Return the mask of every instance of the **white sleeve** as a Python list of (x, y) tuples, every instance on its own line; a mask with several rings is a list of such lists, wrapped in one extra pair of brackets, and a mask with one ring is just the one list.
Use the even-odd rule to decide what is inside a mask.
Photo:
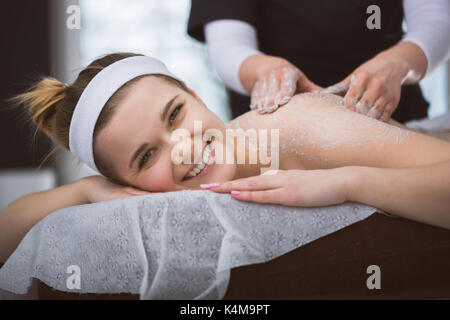
[(246, 22), (235, 20), (224, 19), (210, 22), (205, 25), (204, 32), (208, 50), (208, 54), (214, 69), (226, 85), (235, 91), (245, 95), (250, 95), (244, 88), (239, 77), (239, 70), (244, 60), (253, 55), (258, 54), (263, 54), (258, 49), (257, 31), (253, 26)]
[(425, 53), (427, 60), (427, 68), (426, 75), (430, 74), (438, 65), (450, 58), (450, 0), (403, 0), (405, 18), (407, 29), (406, 33), (401, 41), (411, 41), (418, 45)]

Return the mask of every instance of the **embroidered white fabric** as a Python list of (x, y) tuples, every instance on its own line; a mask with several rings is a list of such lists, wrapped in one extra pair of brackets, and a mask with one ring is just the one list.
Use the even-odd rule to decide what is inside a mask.
[[(19, 294), (26, 294), (32, 278), (37, 278), (56, 290), (83, 293), (127, 293), (140, 294), (140, 299), (222, 299), (226, 292), (231, 268), (268, 261), (319, 238), (366, 218), (378, 210), (355, 202), (328, 207), (300, 208), (243, 202), (231, 198), (229, 194), (220, 194), (202, 190), (186, 190), (176, 192), (160, 193), (70, 207), (55, 211), (42, 220), (29, 231), (18, 247), (0, 270), (0, 289)], [(68, 282), (74, 274), (68, 272), (73, 264), (79, 267), (80, 289), (69, 289)]]

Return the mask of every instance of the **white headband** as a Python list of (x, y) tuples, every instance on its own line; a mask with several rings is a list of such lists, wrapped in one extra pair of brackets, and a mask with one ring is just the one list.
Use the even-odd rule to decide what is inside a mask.
[(94, 161), (93, 150), (93, 135), (96, 122), (104, 106), (112, 95), (123, 85), (127, 82), (139, 76), (146, 74), (163, 74), (176, 78), (166, 67), (160, 60), (146, 56), (132, 56), (118, 61), (108, 66), (101, 71), (92, 79), (84, 90), (75, 108), (71, 121), (69, 135), (69, 145), (70, 151), (92, 169), (99, 173)]

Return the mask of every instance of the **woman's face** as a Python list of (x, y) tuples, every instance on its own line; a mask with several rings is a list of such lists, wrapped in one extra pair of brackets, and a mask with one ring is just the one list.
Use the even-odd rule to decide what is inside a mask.
[[(139, 80), (131, 86), (125, 97), (119, 104), (109, 124), (98, 134), (96, 144), (97, 151), (119, 177), (131, 185), (147, 191), (160, 192), (173, 191), (185, 189), (199, 189), (200, 184), (225, 181), (233, 179), (236, 169), (234, 164), (213, 164), (196, 176), (188, 178), (188, 174), (198, 165), (198, 161), (203, 157), (207, 143), (207, 138), (204, 134), (207, 129), (215, 129), (222, 132), (222, 137), (226, 137), (225, 131), (227, 127), (218, 117), (209, 110), (199, 98), (159, 77), (148, 76)], [(185, 133), (191, 139), (171, 139), (173, 132), (178, 129), (183, 129)], [(214, 136), (213, 141), (214, 148), (224, 148), (224, 143), (220, 137)], [(194, 135), (194, 121), (201, 121), (201, 131), (197, 128)], [(182, 163), (178, 164), (173, 161), (175, 154), (184, 159)], [(184, 154), (182, 150), (191, 150), (189, 159), (189, 153)], [(198, 144), (194, 147), (194, 137)]]

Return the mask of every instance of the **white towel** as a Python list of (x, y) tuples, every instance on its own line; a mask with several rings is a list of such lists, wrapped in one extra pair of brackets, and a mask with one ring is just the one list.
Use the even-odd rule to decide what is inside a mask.
[[(201, 190), (189, 191), (182, 191), (145, 195), (65, 208), (54, 212), (42, 220), (30, 230), (0, 271), (0, 289), (20, 294), (26, 293), (33, 277), (60, 291), (84, 293), (127, 293), (140, 294), (140, 299), (222, 299), (226, 292), (231, 268), (268, 261), (319, 238), (366, 218), (378, 210), (374, 208), (356, 203), (347, 203), (335, 206), (312, 208), (299, 208), (244, 202), (233, 199), (229, 194), (221, 194)], [(68, 284), (68, 279), (75, 275), (70, 266), (79, 267), (79, 289)]]

